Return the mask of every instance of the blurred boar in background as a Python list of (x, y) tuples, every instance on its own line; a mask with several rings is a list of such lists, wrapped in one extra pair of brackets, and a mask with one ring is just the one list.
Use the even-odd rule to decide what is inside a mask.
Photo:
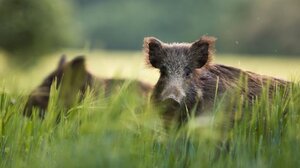
[[(289, 82), (282, 80), (257, 74), (232, 67), (212, 63), (215, 43), (216, 39), (214, 37), (204, 36), (192, 43), (175, 43), (167, 44), (154, 37), (148, 37), (144, 38), (144, 50), (146, 57), (146, 62), (153, 67), (160, 70), (160, 77), (154, 88), (152, 97), (151, 98), (154, 104), (160, 105), (164, 108), (163, 115), (166, 120), (178, 120), (180, 123), (185, 122), (193, 109), (195, 110), (195, 115), (198, 115), (210, 110), (213, 106), (215, 99), (221, 97), (226, 92), (238, 89), (245, 99), (250, 103), (258, 96), (262, 93), (262, 87), (268, 85), (270, 95), (279, 86), (284, 86)], [(245, 84), (241, 84), (240, 80), (244, 78)]]
[[(55, 88), (58, 89), (60, 85), (59, 94), (59, 103), (63, 105), (65, 108), (69, 108), (73, 105), (76, 100), (76, 97), (79, 92), (81, 101), (86, 92), (88, 88), (94, 90), (96, 94), (101, 94), (99, 93), (102, 89), (104, 95), (107, 97), (115, 90), (121, 86), (129, 80), (121, 79), (107, 79), (99, 78), (94, 76), (89, 72), (87, 70), (85, 66), (85, 59), (83, 56), (79, 56), (68, 62), (66, 61), (66, 57), (62, 56), (60, 60), (56, 69), (51, 74), (47, 76), (41, 84), (35, 89), (31, 93), (26, 104), (24, 109), (23, 114), (29, 117), (32, 115), (33, 108), (37, 108), (39, 111), (39, 117), (44, 118), (45, 113), (48, 106), (51, 86), (56, 79), (56, 84)], [(140, 81), (135, 80), (130, 82), (130, 86), (134, 87), (137, 91), (139, 95), (146, 97), (152, 89), (151, 85), (144, 83)]]

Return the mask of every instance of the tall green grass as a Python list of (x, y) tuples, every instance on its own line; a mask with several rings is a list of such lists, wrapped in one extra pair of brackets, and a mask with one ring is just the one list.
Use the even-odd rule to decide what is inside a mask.
[(56, 89), (52, 88), (49, 106), (44, 120), (39, 119), (37, 114), (30, 118), (21, 116), (27, 97), (18, 93), (6, 94), (4, 88), (0, 96), (0, 167), (196, 167), (300, 167), (300, 84), (293, 84), (290, 88), (288, 97), (279, 91), (272, 94), (272, 101), (269, 101), (269, 96), (266, 92), (251, 105), (241, 107), (241, 104), (236, 104), (235, 113), (236, 122), (231, 126), (224, 124), (228, 116), (222, 102), (217, 102), (209, 117), (193, 118), (185, 125), (179, 129), (175, 126), (170, 129), (165, 129), (163, 122), (155, 107), (151, 106), (148, 99), (142, 99), (126, 84), (108, 98), (101, 96), (95, 97), (92, 90), (86, 94), (84, 100), (75, 104), (71, 109), (67, 110), (59, 106), (59, 93)]
[[(109, 98), (105, 98), (101, 95), (95, 98), (92, 91), (87, 94), (82, 102), (74, 104), (72, 108), (67, 110), (60, 107), (58, 91), (52, 88), (50, 104), (43, 122), (35, 114), (32, 119), (23, 117), (22, 113), (26, 102), (26, 94), (40, 82), (56, 65), (58, 58), (50, 57), (44, 60), (30, 71), (22, 72), (7, 65), (1, 58), (0, 74), (0, 167), (155, 167), (265, 167), (300, 167), (300, 85), (296, 84), (290, 88), (290, 93), (286, 98), (280, 91), (273, 95), (273, 102), (269, 101), (268, 95), (264, 93), (261, 98), (254, 102), (253, 107), (243, 107), (240, 97), (232, 96), (236, 121), (233, 125), (228, 121), (228, 110), (222, 106), (228, 102), (216, 102), (215, 106), (210, 115), (199, 118), (193, 118), (184, 126), (179, 129), (175, 126), (168, 130), (165, 129), (164, 124), (158, 111), (149, 104), (149, 100), (138, 96), (126, 84)], [(97, 76), (114, 76), (117, 69), (122, 77), (137, 77), (143, 80), (153, 82), (157, 80), (158, 71), (145, 69), (141, 53), (107, 52), (88, 53), (88, 66)], [(220, 55), (216, 58), (219, 62), (266, 74), (287, 77), (294, 67), (296, 75), (298, 72), (298, 59), (273, 59), (262, 57), (250, 57), (224, 56)]]

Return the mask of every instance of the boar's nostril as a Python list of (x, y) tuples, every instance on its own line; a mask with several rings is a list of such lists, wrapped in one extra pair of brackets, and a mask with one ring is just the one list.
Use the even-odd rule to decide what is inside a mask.
[(170, 86), (166, 88), (161, 94), (162, 101), (169, 99), (170, 99), (177, 102), (178, 104), (182, 104), (181, 103), (182, 98), (186, 95), (177, 87), (175, 86)]
[(171, 94), (167, 96), (163, 99), (163, 101), (172, 102), (174, 101), (175, 102), (179, 104), (180, 104), (180, 102), (179, 98), (174, 95), (175, 94)]
[(163, 100), (162, 103), (164, 106), (176, 108), (180, 107), (180, 102), (175, 99), (171, 98), (167, 98)]

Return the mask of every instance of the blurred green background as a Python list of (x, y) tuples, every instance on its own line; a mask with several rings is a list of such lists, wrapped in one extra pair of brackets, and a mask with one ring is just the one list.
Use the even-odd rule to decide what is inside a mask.
[(104, 0), (0, 0), (0, 75), (12, 89), (30, 90), (35, 86), (50, 72), (54, 69), (59, 58), (63, 54), (72, 57), (82, 54), (88, 56), (87, 61), (88, 67), (94, 75), (109, 77), (131, 77), (140, 79), (154, 84), (159, 76), (157, 71), (146, 68), (142, 51), (143, 37), (148, 36), (155, 36), (165, 42), (191, 42), (204, 35), (211, 35), (219, 38), (216, 45), (217, 51), (215, 62), (233, 66), (263, 74), (270, 75), (286, 79), (298, 78), (300, 70), (300, 29), (300, 16), (298, 10), (300, 0), (271, 0), (267, 1), (251, 0), (228, 0), (224, 1), (210, 0), (190, 0), (186, 1), (174, 0), (159, 1), (155, 0), (129, 0), (125, 1), (117, 0), (112, 1)]
[(176, 0), (167, 0), (163, 1), (153, 0), (79, 0), (0, 0), (0, 47), (5, 52), (15, 57), (35, 58), (42, 55), (48, 54), (63, 48), (71, 48), (82, 49), (137, 50), (141, 49), (143, 36), (155, 36), (166, 42), (181, 41), (191, 42), (203, 35), (212, 35), (218, 38), (217, 47), (218, 53), (260, 54), (276, 56), (288, 55), (295, 56), (300, 56), (300, 17), (298, 9), (300, 5), (300, 0), (271, 0), (267, 1), (253, 0), (228, 0), (224, 1), (214, 0), (190, 0), (186, 1)]
[(131, 0), (127, 1), (117, 0), (112, 1), (106, 0), (77, 0), (78, 8), (76, 14), (84, 33), (84, 41), (89, 42), (92, 48), (97, 48), (101, 47), (111, 49), (140, 49), (142, 40), (144, 36), (156, 36), (165, 41), (169, 42), (194, 41), (204, 34), (216, 36), (218, 38), (217, 49), (221, 53), (273, 54), (296, 55), (300, 54), (300, 49), (299, 45), (300, 39), (300, 17), (299, 12), (300, 0), (270, 0), (266, 1), (256, 0), (228, 0), (224, 1), (216, 0), (167, 0), (163, 1), (153, 0)]
[[(21, 115), (28, 95), (50, 73), (55, 69), (61, 55), (66, 54), (69, 60), (80, 54), (86, 55), (87, 67), (92, 74), (99, 77), (109, 77), (132, 78), (155, 84), (159, 76), (159, 70), (146, 67), (142, 49), (143, 37), (148, 36), (155, 36), (166, 42), (191, 42), (203, 35), (217, 36), (217, 53), (214, 62), (232, 66), (262, 74), (269, 75), (297, 82), (300, 78), (300, 29), (299, 0), (196, 0), (167, 0), (163, 1), (155, 0), (33, 0), (0, 0), (0, 153), (0, 167), (145, 167), (186, 167), (184, 158), (190, 158), (191, 167), (259, 167), (299, 167), (300, 146), (299, 87), (291, 90), (292, 94), (288, 97), (277, 94), (273, 101), (269, 102), (269, 95), (265, 94), (260, 101), (256, 101), (253, 110), (246, 109), (245, 122), (239, 122), (228, 135), (232, 148), (220, 154), (217, 149), (219, 141), (228, 130), (222, 128), (218, 116), (226, 110), (217, 104), (211, 120), (191, 121), (186, 131), (182, 130), (180, 134), (175, 133), (167, 134), (157, 113), (150, 107), (142, 105), (144, 100), (124, 88), (107, 100), (100, 97), (95, 100), (91, 95), (67, 112), (70, 116), (63, 119), (59, 125), (54, 115), (61, 111), (58, 105), (58, 92), (54, 90), (51, 94), (49, 117), (42, 122), (37, 117), (30, 120)], [(243, 109), (241, 104), (237, 104), (236, 114), (240, 115)], [(289, 114), (283, 118), (282, 112)]]

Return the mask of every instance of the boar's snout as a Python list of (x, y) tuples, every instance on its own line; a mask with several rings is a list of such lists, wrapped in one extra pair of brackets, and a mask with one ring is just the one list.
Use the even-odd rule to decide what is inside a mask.
[(173, 99), (167, 99), (161, 102), (162, 104), (162, 106), (160, 106), (164, 109), (168, 109), (170, 111), (175, 111), (179, 109), (180, 108), (180, 104), (176, 101)]
[(171, 100), (175, 102), (180, 105), (182, 101), (182, 100), (185, 96), (184, 92), (178, 87), (174, 86), (170, 86), (168, 87), (161, 93), (162, 101), (171, 101)]

